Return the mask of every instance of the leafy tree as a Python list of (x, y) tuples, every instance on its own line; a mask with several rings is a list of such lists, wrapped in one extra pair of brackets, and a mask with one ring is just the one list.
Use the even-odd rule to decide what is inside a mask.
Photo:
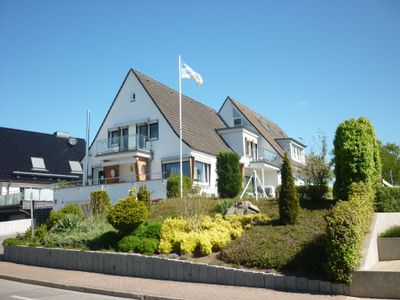
[(216, 164), (218, 179), (217, 183), (218, 185), (218, 192), (220, 198), (232, 198), (236, 197), (239, 193), (241, 189), (242, 181), (242, 174), (241, 176), (239, 157), (236, 153), (230, 152), (222, 152), (217, 155), (217, 166)]
[(334, 186), (334, 194), (337, 199), (347, 200), (349, 187), (354, 182), (365, 182), (371, 185), (375, 183), (381, 176), (381, 167), (379, 147), (376, 137), (375, 131), (370, 121), (363, 116), (358, 119), (350, 119), (340, 124), (336, 131), (334, 142), (334, 160), (335, 167), (334, 171), (336, 180)]
[(319, 185), (317, 186), (326, 185), (333, 177), (333, 173), (330, 164), (327, 159), (327, 140), (326, 136), (320, 136), (319, 139), (320, 139), (321, 147), (318, 154), (313, 148), (311, 152), (307, 157), (306, 165), (300, 170), (300, 176), (306, 184), (311, 185)]
[(300, 209), (299, 199), (294, 185), (294, 180), (292, 174), (290, 162), (286, 153), (284, 157), (281, 171), (281, 175), (282, 181), (281, 190), (279, 194), (279, 210), (280, 220), (282, 224), (297, 224), (298, 220)]
[(382, 166), (382, 177), (387, 181), (396, 185), (400, 185), (400, 146), (393, 143), (388, 143), (384, 145), (381, 143), (379, 143)]

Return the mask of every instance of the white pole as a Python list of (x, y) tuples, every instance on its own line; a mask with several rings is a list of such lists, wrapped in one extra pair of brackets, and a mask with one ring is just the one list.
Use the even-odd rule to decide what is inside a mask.
[(83, 184), (84, 186), (88, 185), (88, 180), (89, 162), (88, 163), (89, 156), (89, 142), (90, 134), (89, 136), (90, 128), (90, 112), (91, 111), (87, 110), (86, 121), (86, 137), (85, 162), (84, 169)]
[(183, 182), (182, 153), (182, 91), (181, 64), (181, 56), (180, 54), (178, 58), (179, 78), (179, 120), (180, 124), (179, 127), (180, 147), (180, 197), (182, 200), (183, 196)]
[(33, 240), (34, 237), (34, 202), (32, 198), (31, 199), (31, 236)]

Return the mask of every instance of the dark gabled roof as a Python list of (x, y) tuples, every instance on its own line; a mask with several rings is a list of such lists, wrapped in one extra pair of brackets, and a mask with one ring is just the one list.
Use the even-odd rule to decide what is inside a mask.
[(283, 139), (288, 137), (280, 127), (276, 124), (267, 119), (255, 112), (250, 109), (236, 100), (230, 97), (225, 100), (230, 100), (233, 104), (244, 116), (258, 131), (270, 144), (278, 154), (282, 157), (284, 157), (285, 152), (283, 148), (277, 143), (276, 139)]
[[(85, 139), (76, 139), (76, 145), (71, 145), (68, 138), (57, 137), (56, 135), (28, 131), (16, 129), (0, 127), (0, 181), (16, 181), (39, 182), (57, 182), (58, 179), (63, 180), (78, 180), (82, 175), (71, 173), (71, 169), (69, 161), (81, 161), (85, 153)], [(43, 158), (47, 172), (43, 171), (32, 170), (32, 164), (31, 157), (36, 157)], [(30, 173), (49, 174), (45, 176), (26, 174), (24, 173)], [(58, 175), (66, 175), (64, 178)]]
[[(232, 151), (225, 143), (221, 137), (217, 132), (217, 129), (227, 127), (219, 117), (216, 111), (207, 106), (200, 103), (182, 94), (183, 142), (187, 144), (192, 149), (215, 155), (220, 152), (225, 151)], [(137, 71), (133, 71), (145, 89), (175, 133), (179, 136), (179, 97), (178, 92), (148, 77)]]

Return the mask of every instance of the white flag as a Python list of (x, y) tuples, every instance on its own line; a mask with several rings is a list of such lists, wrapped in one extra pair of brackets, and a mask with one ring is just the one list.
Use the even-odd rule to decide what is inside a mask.
[(195, 80), (197, 86), (199, 86), (204, 83), (203, 82), (202, 76), (191, 69), (188, 65), (184, 64), (183, 63), (183, 67), (181, 73), (181, 78), (191, 78)]

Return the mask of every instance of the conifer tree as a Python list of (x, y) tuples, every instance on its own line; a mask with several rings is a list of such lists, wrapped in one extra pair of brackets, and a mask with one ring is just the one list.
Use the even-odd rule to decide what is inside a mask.
[(279, 194), (279, 210), (280, 220), (282, 224), (296, 224), (298, 221), (300, 209), (299, 198), (296, 191), (294, 184), (294, 180), (292, 174), (290, 162), (286, 153), (283, 162), (281, 172), (281, 177), (282, 181), (281, 190)]

